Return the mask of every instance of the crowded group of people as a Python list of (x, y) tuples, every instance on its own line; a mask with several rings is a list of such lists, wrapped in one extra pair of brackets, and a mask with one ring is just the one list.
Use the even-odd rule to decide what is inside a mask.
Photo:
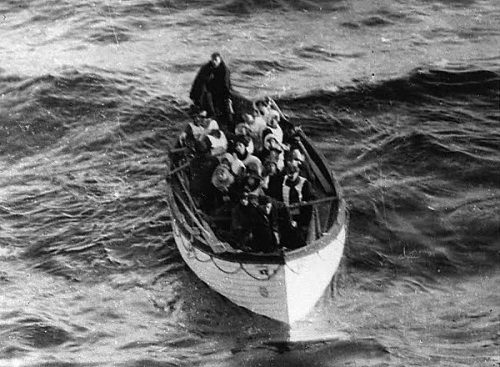
[[(300, 137), (291, 135), (286, 138), (280, 123), (282, 116), (278, 107), (271, 98), (265, 98), (254, 103), (252, 112), (235, 117), (228, 108), (224, 87), (219, 87), (220, 94), (210, 90), (216, 76), (209, 73), (222, 65), (220, 54), (214, 53), (210, 62), (201, 69), (192, 88), (193, 105), (191, 109), (192, 120), (179, 138), (179, 145), (193, 153), (189, 166), (189, 189), (196, 204), (216, 225), (218, 235), (238, 249), (245, 251), (271, 253), (283, 248), (294, 249), (305, 245), (312, 214), (312, 206), (299, 204), (313, 200), (313, 190), (308, 178), (308, 166), (301, 148)], [(226, 66), (219, 74), (220, 82), (230, 88), (229, 73)], [(207, 98), (211, 100), (208, 104), (213, 110), (207, 109), (204, 102)]]

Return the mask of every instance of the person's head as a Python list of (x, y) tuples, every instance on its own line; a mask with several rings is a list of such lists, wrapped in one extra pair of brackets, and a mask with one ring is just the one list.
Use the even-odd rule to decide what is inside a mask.
[[(256, 175), (260, 176), (262, 172), (261, 165), (261, 163), (256, 160), (248, 160), (250, 161), (246, 162), (246, 172), (250, 174), (250, 173)], [(249, 158), (254, 158), (253, 156)]]
[(249, 203), (249, 195), (248, 191), (244, 191), (240, 194), (239, 201), (242, 206), (247, 206)]
[(260, 101), (257, 101), (255, 105), (256, 105), (257, 109), (262, 115), (266, 115), (270, 112), (270, 108), (268, 104), (263, 100), (258, 100)]
[(261, 207), (265, 213), (267, 215), (269, 215), (271, 213), (272, 207), (272, 203), (269, 197), (265, 196), (262, 196), (261, 199)]
[(249, 196), (249, 202), (252, 206), (257, 207), (259, 204), (259, 196), (255, 193), (250, 193)]
[(245, 165), (244, 164), (241, 160), (237, 159), (234, 159), (231, 165), (231, 171), (235, 176), (240, 177), (244, 176), (246, 169)]
[(268, 160), (264, 163), (263, 174), (265, 176), (272, 176), (276, 174), (277, 174), (278, 170), (276, 162), (269, 160)]
[(233, 156), (229, 153), (226, 153), (222, 155), (220, 159), (220, 163), (224, 165), (229, 168), (231, 168), (232, 164), (234, 160)]
[(274, 110), (272, 110), (269, 112), (269, 116), (268, 125), (272, 128), (277, 128), (279, 125), (280, 116), (278, 112)]
[(200, 126), (206, 126), (208, 123), (208, 115), (207, 111), (203, 110), (201, 110), (193, 116), (193, 118), (195, 125)]
[(214, 52), (211, 56), (211, 57), (210, 61), (213, 67), (217, 67), (221, 64), (222, 60), (221, 56), (219, 52)]
[(277, 150), (282, 151), (282, 149), (281, 145), (278, 141), (275, 135), (271, 134), (269, 134), (265, 136), (263, 143), (264, 148), (269, 151), (273, 150)]
[(222, 191), (226, 191), (229, 187), (234, 182), (234, 178), (229, 170), (226, 166), (220, 165), (214, 170), (212, 178), (212, 184), (218, 189)]
[(242, 115), (244, 122), (248, 125), (252, 125), (254, 122), (254, 117), (250, 114), (246, 113)]
[(299, 167), (291, 161), (287, 161), (285, 168), (285, 173), (288, 178), (288, 179), (295, 180), (299, 175)]
[(247, 150), (247, 148), (245, 144), (242, 140), (237, 140), (234, 147), (236, 152), (241, 155), (245, 154)]
[(245, 123), (240, 123), (236, 125), (235, 130), (235, 134), (238, 135), (249, 135), (250, 130), (248, 125)]
[(246, 185), (249, 190), (254, 190), (258, 189), (260, 185), (262, 180), (261, 177), (256, 174), (254, 174), (253, 172), (247, 176), (246, 177)]
[(305, 159), (303, 153), (298, 149), (293, 149), (291, 153), (290, 159), (289, 159), (292, 164), (300, 168), (303, 163)]

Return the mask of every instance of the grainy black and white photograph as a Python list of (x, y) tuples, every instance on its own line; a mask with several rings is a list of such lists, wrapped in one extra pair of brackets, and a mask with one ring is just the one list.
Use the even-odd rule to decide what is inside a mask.
[(500, 355), (500, 2), (491, 0), (0, 0), (0, 367), (425, 367), (499, 367)]

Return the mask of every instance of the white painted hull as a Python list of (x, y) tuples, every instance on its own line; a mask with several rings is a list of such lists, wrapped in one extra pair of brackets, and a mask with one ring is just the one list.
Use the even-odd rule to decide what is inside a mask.
[(290, 324), (303, 318), (310, 312), (329, 284), (339, 265), (342, 256), (346, 235), (345, 223), (340, 229), (337, 235), (327, 244), (316, 251), (300, 257), (285, 257), (285, 264), (268, 264), (242, 263), (223, 260), (202, 251), (191, 244), (189, 239), (179, 229), (174, 220), (173, 226), (174, 239), (182, 257), (186, 263), (197, 276), (210, 287), (236, 304), (259, 314)]

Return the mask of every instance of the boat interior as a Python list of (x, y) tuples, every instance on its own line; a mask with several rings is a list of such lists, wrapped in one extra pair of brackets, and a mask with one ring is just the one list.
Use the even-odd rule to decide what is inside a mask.
[[(309, 202), (297, 204), (295, 206), (307, 205), (312, 207), (312, 215), (307, 231), (305, 245), (300, 248), (290, 249), (284, 243), (275, 253), (260, 253), (249, 251), (242, 251), (236, 243), (225, 236), (231, 224), (231, 218), (230, 214), (216, 216), (201, 209), (190, 187), (192, 175), (196, 173), (191, 166), (191, 161), (196, 153), (189, 149), (177, 146), (170, 150), (169, 169), (167, 175), (169, 204), (172, 211), (172, 217), (177, 219), (179, 231), (198, 249), (216, 257), (232, 259), (237, 257), (239, 261), (257, 262), (261, 261), (279, 263), (283, 261), (284, 256), (299, 256), (305, 252), (315, 251), (322, 246), (338, 233), (339, 227), (345, 220), (345, 204), (341, 196), (341, 191), (328, 166), (323, 155), (316, 148), (299, 126), (291, 123), (289, 119), (274, 102), (274, 108), (279, 111), (281, 118), (279, 123), (283, 131), (283, 141), (286, 145), (293, 139), (298, 142), (304, 158), (304, 162), (308, 168), (304, 174), (306, 179), (310, 182), (314, 193), (314, 199)], [(252, 113), (255, 103), (240, 96), (233, 97), (235, 109), (235, 119), (241, 120), (243, 113)]]

